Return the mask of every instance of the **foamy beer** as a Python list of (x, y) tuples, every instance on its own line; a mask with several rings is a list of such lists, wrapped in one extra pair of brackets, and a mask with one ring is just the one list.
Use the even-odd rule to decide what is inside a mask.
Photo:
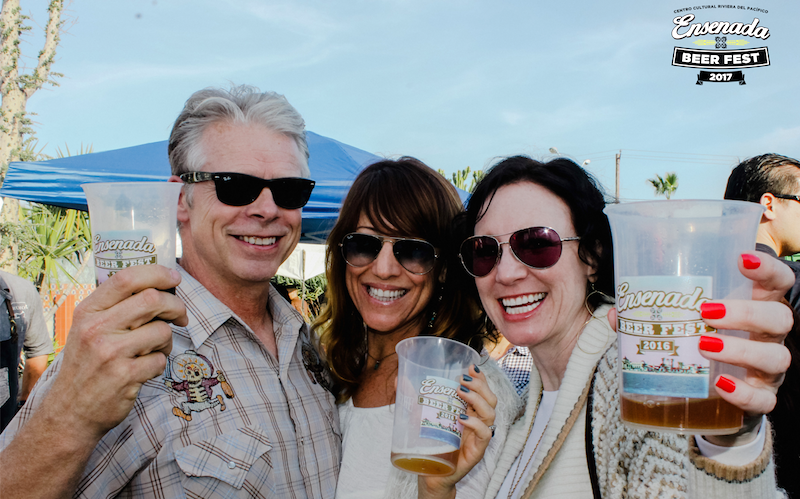
[(701, 305), (707, 301), (721, 299), (752, 299), (752, 283), (739, 272), (736, 263), (741, 253), (754, 250), (756, 233), (763, 208), (758, 204), (736, 201), (710, 201), (687, 200), (643, 202), (613, 205), (606, 208), (613, 234), (621, 404), (621, 418), (626, 424), (640, 429), (702, 434), (734, 434), (742, 425), (742, 410), (726, 402), (717, 394), (714, 383), (719, 374), (728, 374), (741, 378), (746, 374), (743, 368), (708, 360), (700, 354), (698, 347), (700, 335), (717, 333), (748, 337), (747, 333), (740, 331), (718, 331), (706, 325), (701, 318)]
[(477, 363), (481, 357), (473, 349), (459, 342), (443, 338), (425, 336), (405, 339), (396, 346), (399, 363), (391, 459), (394, 466), (408, 472), (431, 476), (446, 476), (454, 473), (460, 447), (463, 428), (459, 415), (466, 413), (467, 404), (458, 396), (461, 377), (467, 373), (470, 366)]
[(151, 264), (157, 264), (176, 269), (177, 202), (182, 184), (167, 182), (121, 182), (117, 183), (91, 183), (82, 185), (88, 203), (92, 235), (92, 246), (97, 284), (101, 284), (115, 273), (128, 267)]

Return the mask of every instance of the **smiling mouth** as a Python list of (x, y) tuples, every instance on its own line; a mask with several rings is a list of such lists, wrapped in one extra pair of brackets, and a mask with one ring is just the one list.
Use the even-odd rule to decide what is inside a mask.
[(541, 304), (542, 300), (546, 297), (547, 293), (536, 293), (519, 296), (515, 298), (503, 298), (500, 301), (506, 313), (510, 315), (520, 314), (529, 312), (537, 308)]
[(408, 290), (385, 290), (371, 287), (367, 286), (367, 292), (371, 297), (383, 302), (387, 302), (398, 299), (406, 294)]
[(236, 236), (236, 238), (247, 243), (260, 246), (266, 246), (275, 244), (277, 237), (272, 237), (262, 238), (250, 236)]

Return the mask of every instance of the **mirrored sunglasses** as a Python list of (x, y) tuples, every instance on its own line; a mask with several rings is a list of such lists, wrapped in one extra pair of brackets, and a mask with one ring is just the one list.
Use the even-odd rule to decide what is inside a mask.
[(344, 237), (340, 245), (342, 255), (348, 265), (355, 267), (363, 267), (372, 263), (378, 256), (385, 242), (391, 242), (393, 249), (393, 254), (402, 267), (412, 274), (422, 275), (428, 273), (434, 268), (438, 253), (432, 244), (424, 240), (384, 236), (360, 233), (350, 233)]
[(508, 244), (517, 260), (529, 267), (536, 269), (545, 269), (557, 264), (562, 252), (562, 242), (580, 240), (580, 237), (571, 237), (562, 239), (554, 229), (547, 227), (529, 227), (511, 233), (509, 241), (501, 243), (495, 236), (485, 235), (473, 236), (465, 240), (460, 247), (459, 256), (466, 271), (474, 277), (482, 277), (488, 275), (499, 262), (502, 255), (502, 245)]
[(265, 179), (245, 174), (228, 172), (188, 172), (180, 175), (181, 180), (188, 184), (209, 181), (214, 181), (218, 200), (226, 205), (235, 206), (243, 206), (253, 203), (260, 195), (264, 188), (269, 188), (275, 203), (278, 207), (285, 209), (299, 209), (307, 204), (315, 184), (313, 180), (296, 177)]

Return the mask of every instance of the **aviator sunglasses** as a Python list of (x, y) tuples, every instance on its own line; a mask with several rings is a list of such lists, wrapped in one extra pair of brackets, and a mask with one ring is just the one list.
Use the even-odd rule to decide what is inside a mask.
[(466, 271), (474, 277), (482, 277), (488, 275), (498, 263), (502, 255), (502, 245), (508, 244), (517, 260), (529, 267), (536, 269), (545, 269), (557, 264), (562, 252), (562, 241), (577, 241), (581, 237), (570, 237), (562, 239), (554, 229), (547, 227), (531, 227), (516, 231), (511, 234), (508, 242), (500, 243), (495, 236), (484, 235), (470, 237), (462, 243), (459, 252), (459, 256)]
[(393, 254), (402, 267), (412, 274), (423, 275), (431, 271), (434, 267), (438, 254), (433, 245), (424, 240), (374, 235), (356, 232), (346, 235), (340, 244), (342, 255), (348, 265), (355, 267), (363, 267), (372, 263), (378, 256), (383, 246), (384, 242), (388, 241), (392, 243)]
[(278, 207), (291, 210), (301, 208), (307, 204), (314, 186), (315, 182), (309, 179), (296, 177), (290, 177), (271, 179), (265, 179), (240, 173), (222, 172), (215, 173), (207, 172), (188, 172), (180, 175), (180, 179), (189, 184), (214, 180), (217, 198), (221, 202), (230, 206), (244, 206), (252, 203), (258, 198), (265, 187), (270, 189), (274, 202)]

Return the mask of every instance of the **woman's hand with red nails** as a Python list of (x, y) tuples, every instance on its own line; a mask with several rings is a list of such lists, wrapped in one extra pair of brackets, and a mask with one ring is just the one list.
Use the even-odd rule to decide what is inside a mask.
[[(717, 300), (704, 304), (702, 315), (704, 322), (718, 330), (738, 330), (750, 332), (749, 338), (708, 334), (701, 338), (700, 352), (706, 358), (747, 368), (744, 380), (727, 374), (713, 380), (718, 394), (724, 399), (746, 411), (746, 419), (751, 420), (771, 411), (776, 404), (776, 394), (791, 360), (790, 352), (782, 343), (794, 324), (792, 309), (779, 301), (794, 282), (794, 275), (788, 267), (776, 259), (765, 255), (746, 254), (739, 260), (739, 271), (753, 281), (753, 300)], [(747, 439), (739, 435), (734, 444), (746, 443)], [(725, 438), (706, 437), (724, 445)], [(756, 424), (751, 432), (754, 436), (758, 429)]]

